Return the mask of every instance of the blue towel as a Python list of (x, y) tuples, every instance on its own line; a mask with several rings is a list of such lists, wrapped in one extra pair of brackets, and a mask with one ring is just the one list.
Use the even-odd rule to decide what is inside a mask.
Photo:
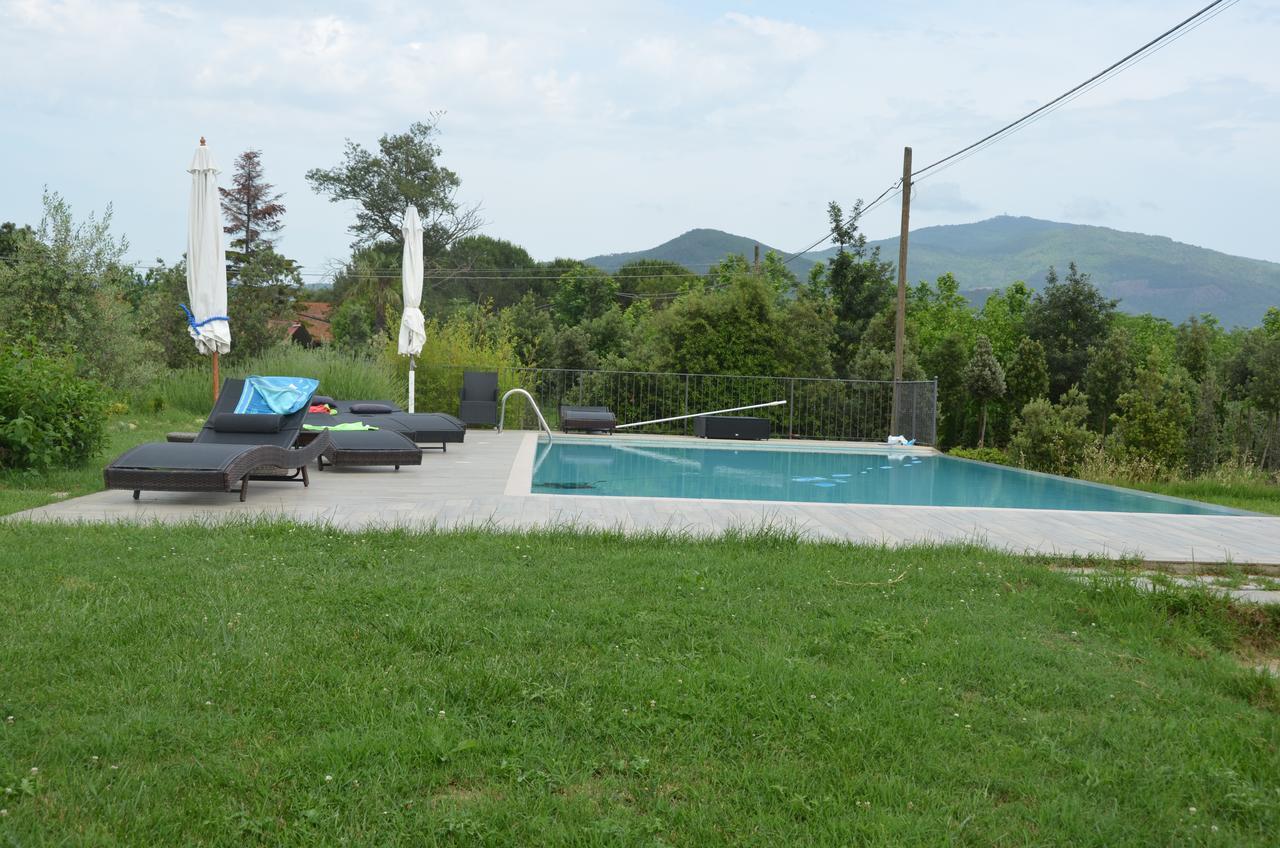
[(246, 378), (243, 391), (235, 410), (236, 413), (251, 414), (274, 414), (287, 415), (297, 411), (307, 402), (318, 387), (318, 380), (310, 378), (250, 376)]

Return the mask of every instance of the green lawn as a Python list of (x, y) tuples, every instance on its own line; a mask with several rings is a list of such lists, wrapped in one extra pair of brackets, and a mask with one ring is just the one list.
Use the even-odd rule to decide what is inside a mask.
[(798, 543), (776, 535), (709, 542), (586, 535), (340, 533), (290, 525), (248, 524), (230, 529), (8, 526), (0, 553), (0, 717), (0, 844), (119, 845), (1183, 845), (1273, 845), (1280, 830), (1280, 686), (1240, 660), (1243, 653), (1276, 648), (1277, 615), (1236, 611), (1206, 595), (1078, 582), (1032, 562), (966, 547), (899, 551)]
[(26, 471), (0, 470), (0, 516), (48, 504), (62, 499), (99, 491), (103, 488), (102, 469), (112, 459), (135, 445), (150, 441), (164, 441), (166, 431), (197, 431), (204, 422), (204, 417), (196, 417), (184, 412), (169, 411), (158, 414), (127, 414), (110, 418), (107, 424), (107, 441), (99, 455), (78, 468), (38, 473)]
[(1171, 496), (1214, 503), (1254, 512), (1280, 515), (1280, 486), (1263, 483), (1234, 483), (1230, 484), (1201, 480), (1175, 482), (1151, 483), (1118, 482), (1112, 484), (1126, 486)]

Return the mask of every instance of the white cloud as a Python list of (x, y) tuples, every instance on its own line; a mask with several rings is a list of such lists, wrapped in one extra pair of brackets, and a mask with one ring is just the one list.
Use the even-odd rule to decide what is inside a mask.
[[(40, 185), (47, 183), (87, 209), (116, 199), (119, 219), (142, 254), (176, 255), (173, 215), (181, 216), (181, 168), (196, 137), (207, 133), (225, 164), (244, 146), (262, 146), (269, 177), (290, 193), (285, 247), (315, 266), (345, 245), (346, 211), (312, 195), (301, 177), (308, 167), (336, 163), (345, 137), (366, 144), (441, 109), (445, 163), (460, 172), (463, 200), (483, 202), (500, 235), (524, 243), (539, 257), (632, 249), (665, 240), (690, 226), (719, 226), (784, 246), (802, 247), (822, 230), (826, 200), (873, 196), (899, 176), (901, 148), (909, 143), (922, 163), (955, 150), (1084, 78), (1172, 23), (1167, 5), (1150, 0), (1125, 4), (913, 4), (909, 15), (890, 4), (854, 16), (804, 15), (806, 9), (768, 1), (742, 9), (555, 0), (542, 4), (289, 4), (0, 1), (0, 111), (8, 125), (0, 138), (1, 183), (13, 218), (37, 215)], [(1280, 260), (1267, 221), (1280, 175), (1258, 165), (1280, 141), (1280, 75), (1273, 57), (1280, 16), (1242, 4), (1061, 111), (919, 187), (917, 223), (950, 223), (997, 211), (1054, 217), (1084, 198), (1126, 194), (1134, 199), (1104, 211), (1111, 223)], [(80, 166), (84, 138), (93, 138), (119, 173)], [(865, 223), (873, 236), (892, 233), (896, 216), (877, 211)], [(1229, 214), (1206, 201), (1223, 185), (1236, 187)]]
[(818, 33), (802, 25), (758, 16), (750, 16), (735, 12), (730, 12), (723, 17), (726, 21), (763, 39), (784, 58), (791, 60), (804, 59), (818, 52), (823, 46), (823, 39)]

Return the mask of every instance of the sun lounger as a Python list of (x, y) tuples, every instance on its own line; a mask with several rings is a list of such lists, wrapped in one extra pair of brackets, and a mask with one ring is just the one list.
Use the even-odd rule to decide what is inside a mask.
[(580, 430), (594, 432), (613, 432), (617, 425), (616, 415), (606, 407), (598, 406), (589, 407), (561, 405), (559, 409), (560, 429), (565, 432), (571, 430)]
[(332, 401), (328, 398), (318, 398), (314, 400), (329, 402), (339, 414), (311, 413), (305, 419), (305, 424), (320, 426), (357, 422), (402, 434), (415, 443), (429, 445), (439, 445), (440, 451), (446, 451), (448, 443), (463, 443), (467, 425), (457, 417), (444, 413), (408, 413), (393, 403), (386, 401)]
[(104, 481), (107, 489), (132, 489), (135, 501), (142, 490), (199, 492), (210, 491), (238, 492), (244, 502), (250, 480), (294, 481), (309, 485), (306, 466), (317, 459), (329, 444), (329, 433), (318, 434), (303, 448), (298, 443), (307, 406), (287, 415), (233, 413), (244, 387), (244, 380), (228, 379), (224, 383), (218, 400), (200, 432), (191, 443), (169, 442), (144, 444), (127, 451), (104, 469)]

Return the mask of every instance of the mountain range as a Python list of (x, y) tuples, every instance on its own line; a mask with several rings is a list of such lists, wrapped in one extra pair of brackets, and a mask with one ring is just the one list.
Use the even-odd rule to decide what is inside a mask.
[[(1151, 235), (1023, 217), (1001, 216), (974, 223), (921, 228), (910, 233), (908, 279), (913, 282), (952, 273), (971, 302), (979, 306), (992, 292), (1018, 279), (1038, 289), (1052, 264), (1062, 274), (1073, 259), (1106, 296), (1118, 299), (1121, 310), (1135, 314), (1148, 313), (1179, 323), (1192, 315), (1212, 312), (1226, 326), (1259, 324), (1268, 306), (1280, 305), (1280, 263), (1239, 257)], [(648, 250), (591, 257), (587, 263), (611, 272), (629, 261), (648, 258), (674, 261), (699, 272), (731, 253), (751, 258), (758, 243), (762, 254), (773, 248), (757, 240), (712, 229), (695, 229)], [(815, 262), (830, 259), (835, 248), (797, 256), (789, 265), (802, 280)], [(880, 249), (882, 258), (897, 262), (898, 238), (868, 243)]]

